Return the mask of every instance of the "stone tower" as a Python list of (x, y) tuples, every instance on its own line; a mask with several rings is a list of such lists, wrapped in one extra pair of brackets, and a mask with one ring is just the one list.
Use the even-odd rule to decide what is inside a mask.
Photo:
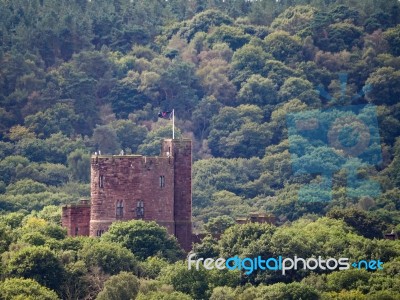
[(183, 248), (187, 251), (191, 250), (192, 238), (192, 225), (191, 221), (192, 211), (192, 184), (191, 180), (192, 176), (192, 147), (191, 140), (183, 140), (171, 139), (169, 140), (164, 140), (162, 147), (162, 155), (172, 156), (174, 163), (174, 209), (175, 235)]
[(191, 218), (192, 196), (191, 184), (192, 150), (191, 140), (181, 139), (163, 140), (161, 155), (157, 157), (149, 157), (138, 155), (97, 155), (91, 157), (91, 195), (89, 236), (101, 236), (115, 220), (124, 220), (141, 219), (149, 221), (155, 221), (166, 228), (169, 234), (175, 235), (183, 249), (187, 251), (191, 250), (192, 229)]

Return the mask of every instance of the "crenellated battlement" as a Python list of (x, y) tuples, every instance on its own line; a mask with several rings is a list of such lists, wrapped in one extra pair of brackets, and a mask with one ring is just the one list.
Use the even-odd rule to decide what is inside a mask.
[(89, 236), (99, 236), (105, 232), (114, 221), (121, 220), (143, 219), (149, 221), (155, 221), (160, 225), (165, 227), (170, 234), (174, 234), (185, 250), (190, 250), (192, 230), (191, 219), (192, 195), (191, 185), (192, 149), (191, 140), (163, 140), (160, 156), (124, 155), (91, 155), (91, 195)]

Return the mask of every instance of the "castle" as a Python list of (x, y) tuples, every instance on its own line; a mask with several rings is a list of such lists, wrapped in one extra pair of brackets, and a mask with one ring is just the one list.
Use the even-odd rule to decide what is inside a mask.
[(69, 236), (101, 236), (109, 227), (112, 223), (118, 220), (124, 221), (136, 219), (141, 219), (147, 221), (155, 221), (166, 228), (169, 234), (174, 235), (183, 249), (189, 252), (192, 242), (192, 225), (191, 221), (192, 209), (192, 188), (191, 180), (192, 158), (192, 147), (191, 140), (183, 139), (167, 139), (162, 142), (161, 153), (159, 157), (149, 157), (138, 155), (92, 155), (91, 160), (91, 201), (85, 200), (78, 204), (63, 206), (62, 211), (62, 224), (67, 230)]

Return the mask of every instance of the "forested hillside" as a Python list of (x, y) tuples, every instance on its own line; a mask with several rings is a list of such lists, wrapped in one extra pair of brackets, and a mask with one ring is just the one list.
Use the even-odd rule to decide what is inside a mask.
[[(3, 258), (0, 287), (0, 299), (8, 299), (24, 286), (43, 293), (40, 299), (94, 299), (110, 275), (121, 276), (110, 280), (108, 292), (112, 291), (112, 280), (131, 282), (133, 296), (139, 292), (137, 278), (119, 271), (128, 271), (148, 280), (141, 284), (138, 299), (290, 299), (384, 299), (399, 297), (400, 247), (398, 242), (383, 240), (384, 233), (400, 233), (400, 8), (399, 1), (305, 0), (191, 0), (113, 0), (46, 0), (14, 1), (0, 0), (0, 252)], [(235, 274), (190, 272), (180, 262), (172, 265), (180, 256), (173, 241), (169, 253), (151, 252), (141, 256), (126, 245), (116, 246), (111, 233), (98, 241), (65, 238), (65, 233), (59, 226), (61, 204), (75, 203), (80, 197), (89, 197), (90, 155), (96, 151), (106, 154), (131, 153), (158, 155), (161, 138), (171, 138), (171, 121), (157, 118), (158, 112), (175, 109), (176, 135), (192, 138), (194, 147), (193, 184), (193, 216), (197, 232), (221, 233), (229, 228), (218, 243), (209, 236), (194, 248), (204, 256), (237, 255), (295, 255), (351, 255), (354, 259), (379, 258), (388, 262), (388, 268), (378, 274), (354, 270), (325, 274), (298, 272), (284, 278), (268, 273), (259, 273), (238, 278)], [(359, 113), (361, 119), (376, 118), (376, 129), (367, 165), (363, 159), (346, 160), (321, 137), (310, 140), (291, 131), (289, 118), (310, 112), (331, 126), (330, 115), (340, 116), (341, 111), (330, 112), (337, 108), (368, 107)], [(272, 213), (276, 218), (278, 227), (255, 224), (233, 226), (233, 219), (253, 212)], [(18, 267), (45, 256), (51, 258), (43, 269), (26, 271)], [(62, 286), (55, 275), (43, 276), (55, 268), (65, 275)], [(333, 180), (322, 190), (326, 173)], [(118, 256), (112, 262), (99, 259), (108, 255)], [(17, 277), (33, 278), (42, 285), (26, 281)], [(154, 231), (162, 239), (168, 239), (161, 231)], [(299, 201), (299, 190), (303, 196), (310, 201)], [(105, 287), (101, 298), (108, 299)], [(370, 184), (354, 184), (361, 179)], [(247, 284), (273, 284), (254, 287)]]

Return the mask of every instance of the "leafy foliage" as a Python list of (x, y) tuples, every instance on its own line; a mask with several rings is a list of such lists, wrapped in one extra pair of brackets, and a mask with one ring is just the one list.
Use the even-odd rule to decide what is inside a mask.
[(50, 249), (46, 247), (37, 247), (33, 246), (31, 247), (27, 247), (17, 252), (12, 255), (8, 264), (7, 272), (10, 276), (19, 277), (30, 278), (51, 289), (57, 290), (62, 281), (63, 273), (63, 268), (60, 261)]
[(118, 274), (113, 276), (112, 276), (106, 281), (104, 285), (104, 289), (99, 293), (96, 299), (102, 300), (111, 299), (116, 299), (120, 300), (129, 299), (135, 299), (138, 293), (139, 289), (139, 282), (137, 278), (133, 275), (127, 272), (122, 272)]
[(132, 272), (137, 273), (137, 262), (133, 254), (127, 249), (117, 244), (102, 241), (98, 243), (87, 243), (79, 252), (79, 258), (84, 261), (87, 267), (99, 266), (103, 272), (111, 275), (115, 275), (123, 271)]
[(172, 261), (174, 261), (181, 257), (182, 252), (175, 238), (169, 236), (165, 228), (161, 227), (154, 222), (147, 222), (140, 220), (132, 220), (134, 221), (122, 222), (116, 222), (112, 224), (107, 232), (101, 238), (106, 241), (119, 243), (131, 251), (136, 256), (140, 259), (145, 259), (148, 257), (158, 255)]
[(60, 299), (55, 292), (41, 285), (34, 280), (30, 279), (16, 278), (10, 278), (0, 283), (0, 294), (1, 298), (6, 300), (17, 299), (34, 299), (53, 300)]
[[(384, 233), (400, 232), (399, 197), (400, 73), (400, 7), (398, 1), (302, 1), (186, 1), (179, 0), (119, 1), (55, 1), (51, 0), (11, 1), (0, 0), (0, 238), (1, 268), (0, 298), (33, 299), (92, 299), (113, 293), (119, 297), (146, 299), (338, 299), (398, 299), (398, 242), (382, 240)], [(158, 111), (175, 110), (175, 138), (186, 137), (193, 139), (193, 218), (196, 230), (206, 230), (208, 234), (194, 249), (200, 255), (215, 257), (222, 255), (313, 255), (317, 252), (329, 256), (346, 255), (355, 259), (380, 258), (386, 260), (383, 272), (290, 273), (285, 278), (276, 273), (256, 272), (249, 277), (223, 272), (188, 271), (182, 263), (170, 264), (184, 256), (176, 243), (159, 225), (140, 222), (116, 223), (98, 242), (87, 238), (70, 239), (60, 225), (60, 206), (90, 195), (90, 157), (91, 153), (158, 155), (162, 138), (171, 138), (171, 120), (157, 120)], [(287, 118), (292, 113), (320, 110), (320, 127), (328, 129), (333, 120), (343, 117), (339, 109), (335, 114), (331, 107), (375, 104), (379, 126), (379, 136), (370, 147), (382, 150), (382, 164), (367, 166), (344, 156), (323, 135), (310, 142), (303, 136), (289, 136)], [(234, 219), (252, 213), (267, 213), (275, 219), (276, 226), (261, 224), (233, 225)], [(373, 190), (373, 184), (348, 185), (350, 179), (379, 181), (381, 194), (367, 198), (364, 193)], [(332, 174), (332, 186), (321, 189), (324, 171)], [(133, 276), (121, 270), (157, 280), (141, 280), (141, 292)], [(337, 75), (344, 72), (349, 74), (346, 89)], [(299, 190), (312, 202), (299, 202)], [(354, 174), (349, 174), (343, 167), (354, 168)], [(369, 114), (359, 114), (361, 121), (368, 118)], [(322, 201), (328, 194), (332, 196), (329, 202)], [(331, 95), (317, 93), (317, 87)], [(54, 288), (58, 295), (43, 286)]]

